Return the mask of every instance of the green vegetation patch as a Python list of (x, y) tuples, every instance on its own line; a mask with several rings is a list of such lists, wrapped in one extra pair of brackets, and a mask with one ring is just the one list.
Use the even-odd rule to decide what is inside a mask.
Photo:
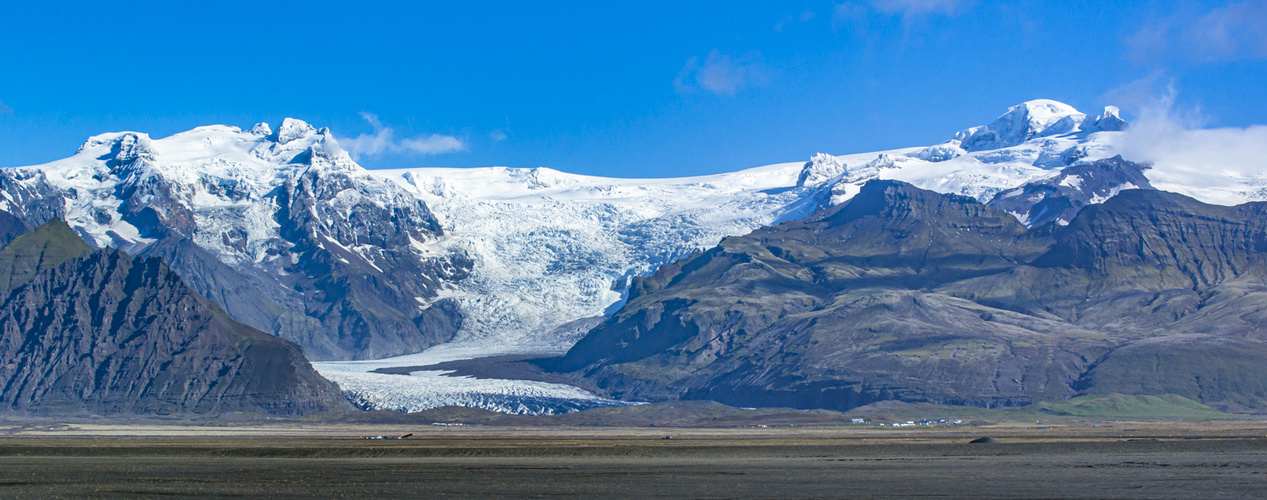
[(1059, 402), (1045, 402), (1001, 412), (1016, 415), (1035, 415), (1042, 414), (1052, 416), (1089, 417), (1112, 419), (1203, 420), (1247, 418), (1246, 416), (1221, 412), (1198, 402), (1176, 395), (1134, 395), (1110, 394), (1083, 396)]
[(0, 290), (7, 291), (31, 280), (36, 274), (57, 266), (69, 260), (92, 252), (92, 248), (86, 243), (62, 220), (54, 219), (40, 226), (33, 231), (16, 238), (0, 251)]

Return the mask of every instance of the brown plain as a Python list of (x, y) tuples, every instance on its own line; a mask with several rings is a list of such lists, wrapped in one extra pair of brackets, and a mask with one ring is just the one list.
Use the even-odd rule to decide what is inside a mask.
[[(223, 426), (24, 423), (0, 426), (0, 498), (204, 496), (429, 497), (772, 498), (1167, 498), (1264, 497), (1267, 493), (1267, 422), (1231, 422), (1112, 422), (1096, 427), (1089, 423), (1043, 426), (1018, 422), (953, 428), (801, 427), (714, 429), (628, 428), (544, 428), (278, 424), (262, 426)], [(413, 433), (410, 439), (365, 440), (364, 436), (396, 436)], [(981, 436), (992, 436), (997, 443), (966, 444)]]

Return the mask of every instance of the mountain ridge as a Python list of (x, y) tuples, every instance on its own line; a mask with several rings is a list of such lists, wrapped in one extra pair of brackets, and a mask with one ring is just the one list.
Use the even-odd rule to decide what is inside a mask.
[[(1267, 353), (1260, 289), (1267, 278), (1265, 203), (1222, 207), (1155, 190), (1132, 190), (1080, 212), (1067, 227), (1028, 230), (1003, 212), (971, 199), (926, 191), (895, 181), (871, 181), (848, 203), (813, 217), (726, 239), (718, 247), (662, 269), (650, 278), (636, 280), (627, 305), (575, 345), (563, 358), (546, 363), (551, 370), (579, 375), (612, 397), (637, 400), (710, 399), (733, 405), (847, 409), (885, 399), (991, 407), (1020, 405), (1087, 394), (1176, 394), (1206, 402), (1263, 408), (1267, 401), (1259, 360)], [(1168, 359), (1164, 369), (1141, 369), (1153, 359)]]

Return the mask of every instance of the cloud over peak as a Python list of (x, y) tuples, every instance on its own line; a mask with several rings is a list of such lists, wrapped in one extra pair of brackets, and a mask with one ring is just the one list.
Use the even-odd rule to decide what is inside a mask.
[[(1267, 189), (1263, 187), (1264, 174), (1267, 170), (1267, 126), (1202, 128), (1199, 111), (1175, 109), (1175, 90), (1170, 86), (1164, 95), (1140, 107), (1139, 116), (1125, 132), (1118, 146), (1121, 153), (1132, 160), (1153, 163), (1157, 168), (1148, 175), (1155, 188), (1181, 193), (1222, 204), (1231, 205), (1261, 198)], [(1220, 188), (1227, 177), (1244, 182), (1247, 190), (1236, 194)], [(1211, 179), (1207, 184), (1200, 179)]]
[(433, 155), (466, 150), (467, 146), (463, 141), (453, 136), (439, 134), (421, 135), (397, 140), (394, 136), (395, 132), (393, 128), (384, 126), (376, 114), (361, 111), (360, 116), (367, 121), (374, 130), (373, 134), (361, 134), (354, 138), (339, 138), (338, 142), (352, 158), (373, 157), (384, 153), (422, 155)]

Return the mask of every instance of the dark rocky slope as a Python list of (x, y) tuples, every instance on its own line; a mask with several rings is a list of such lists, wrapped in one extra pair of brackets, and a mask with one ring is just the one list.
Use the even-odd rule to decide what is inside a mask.
[(1267, 408), (1267, 338), (1262, 310), (1267, 301), (1267, 203), (1228, 207), (1206, 205), (1176, 194), (1147, 190), (1126, 191), (1104, 203), (1083, 209), (1066, 228), (1049, 225), (1029, 232), (1007, 213), (962, 197), (938, 194), (893, 181), (871, 181), (853, 200), (809, 218), (723, 240), (718, 247), (668, 266), (633, 285), (627, 305), (548, 367), (584, 377), (613, 396), (639, 400), (710, 399), (733, 405), (846, 409), (885, 399), (1001, 407), (1092, 393), (1171, 394), (1232, 406)]
[(1151, 183), (1143, 173), (1149, 166), (1127, 161), (1118, 156), (1112, 158), (1063, 168), (1060, 173), (1052, 177), (1028, 183), (1014, 189), (1001, 192), (987, 203), (991, 206), (1012, 213), (1031, 227), (1038, 227), (1049, 223), (1068, 224), (1082, 208), (1113, 197), (1122, 190), (1135, 189), (1152, 189)]
[(31, 256), (28, 251), (14, 252), (14, 248), (78, 248), (77, 254), (52, 267), (43, 269), (38, 258), (19, 259), (12, 276), (29, 276), (27, 283), (19, 283), (0, 303), (0, 405), (11, 411), (61, 414), (210, 415), (239, 412), (285, 416), (308, 414), (324, 410), (351, 409), (336, 385), (318, 376), (296, 345), (232, 320), (223, 310), (191, 290), (157, 258), (132, 258), (116, 250), (91, 251), (61, 221), (52, 221), (0, 251), (0, 262), (12, 254)]

